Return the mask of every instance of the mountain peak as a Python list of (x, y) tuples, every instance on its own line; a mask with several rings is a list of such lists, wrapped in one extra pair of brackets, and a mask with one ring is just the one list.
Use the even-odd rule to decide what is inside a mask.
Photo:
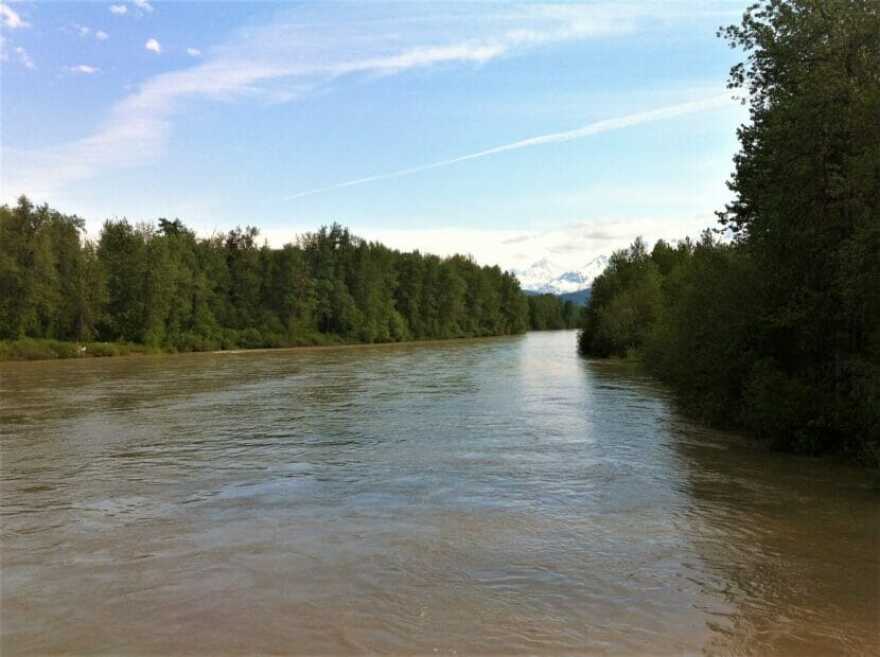
[(513, 270), (523, 289), (539, 293), (561, 294), (579, 291), (590, 287), (593, 280), (606, 268), (608, 261), (607, 256), (602, 255), (593, 259), (580, 268), (567, 271), (563, 268), (553, 263), (545, 256), (525, 269)]

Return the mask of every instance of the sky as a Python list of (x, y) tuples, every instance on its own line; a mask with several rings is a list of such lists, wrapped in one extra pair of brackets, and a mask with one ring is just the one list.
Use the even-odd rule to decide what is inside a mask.
[(673, 239), (700, 233), (729, 198), (726, 184), (745, 111), (726, 88), (727, 70), (743, 56), (714, 35), (719, 26), (738, 21), (747, 1), (541, 3), (315, 2), (116, 2), (1, 2), (0, 12), (0, 202), (12, 203), (21, 194), (86, 219), (90, 236), (109, 218), (149, 221), (174, 216), (203, 235), (251, 224), (277, 247), (334, 220), (366, 239), (439, 254), (470, 253), (480, 262), (519, 270), (545, 258), (560, 270), (575, 268), (626, 245), (636, 236)]

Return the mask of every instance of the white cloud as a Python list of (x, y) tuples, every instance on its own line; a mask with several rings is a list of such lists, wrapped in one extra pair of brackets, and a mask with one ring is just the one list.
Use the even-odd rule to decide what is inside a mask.
[(18, 13), (17, 13), (4, 3), (0, 3), (0, 24), (11, 29), (16, 29), (29, 27), (29, 23), (23, 20)]
[(123, 5), (111, 5), (109, 8), (110, 12), (117, 15), (122, 15), (126, 14), (128, 10), (127, 6)]
[(81, 64), (79, 65), (66, 67), (66, 70), (73, 73), (91, 75), (97, 73), (100, 69), (89, 65)]
[[(449, 256), (459, 253), (473, 256), (478, 263), (485, 265), (497, 265), (506, 270), (524, 269), (545, 258), (550, 268), (560, 273), (581, 268), (598, 256), (608, 256), (614, 251), (628, 246), (639, 235), (650, 245), (662, 238), (671, 241), (689, 236), (696, 239), (705, 227), (716, 226), (716, 217), (708, 210), (689, 217), (641, 216), (622, 218), (590, 217), (573, 223), (554, 226), (546, 230), (534, 231), (453, 227), (394, 229), (365, 226), (351, 226), (352, 231), (361, 238), (378, 241), (389, 247), (405, 251), (417, 250), (441, 256)], [(314, 230), (314, 226), (270, 228), (260, 232), (273, 248), (296, 241), (297, 235)], [(430, 222), (414, 220), (412, 224), (417, 225)], [(211, 230), (200, 230), (200, 234), (209, 235)], [(552, 219), (540, 223), (552, 225)]]
[(24, 67), (32, 70), (36, 68), (35, 64), (29, 55), (24, 48), (20, 47), (16, 47), (14, 50), (18, 60)]
[(145, 44), (145, 49), (153, 52), (157, 54), (160, 54), (162, 50), (159, 42), (154, 38), (149, 38)]
[(154, 7), (153, 7), (148, 0), (133, 0), (134, 5), (139, 9), (147, 13), (151, 13), (154, 11)]
[(200, 57), (202, 53), (199, 49), (190, 47), (186, 49), (187, 54), (193, 57)]
[[(281, 103), (323, 91), (356, 75), (392, 75), (411, 70), (458, 64), (483, 65), (496, 58), (517, 55), (539, 46), (567, 40), (614, 36), (634, 32), (645, 17), (629, 6), (607, 5), (582, 5), (559, 7), (451, 4), (439, 13), (427, 11), (421, 3), (400, 4), (392, 20), (371, 3), (336, 5), (310, 5), (280, 12), (268, 25), (244, 27), (235, 38), (212, 49), (211, 55), (195, 66), (161, 74), (142, 82), (137, 91), (117, 102), (94, 133), (74, 141), (41, 150), (19, 151), (4, 148), (3, 188), (23, 191), (37, 197), (37, 190), (47, 193), (106, 171), (152, 163), (162, 155), (174, 118), (192, 100), (230, 101), (245, 98)], [(663, 9), (648, 5), (643, 9), (653, 21), (663, 16)], [(144, 46), (153, 52), (162, 52), (158, 42), (151, 38)], [(327, 17), (327, 10), (341, 14)]]
[(88, 26), (75, 23), (69, 28), (81, 37), (86, 38), (92, 36), (99, 41), (107, 40), (110, 36), (105, 32), (101, 30), (94, 31)]
[[(506, 269), (524, 269), (543, 258), (560, 272), (581, 268), (597, 256), (610, 255), (613, 251), (628, 246), (636, 237), (641, 236), (651, 245), (658, 239), (675, 240), (689, 236), (695, 239), (705, 227), (715, 226), (717, 221), (710, 206), (703, 211), (689, 216), (637, 216), (621, 218), (594, 217), (540, 231), (518, 231), (511, 237), (493, 240), (487, 235), (484, 242), (459, 242), (474, 245), (476, 259), (483, 264), (497, 263)], [(450, 246), (454, 247), (454, 242), (450, 241)]]

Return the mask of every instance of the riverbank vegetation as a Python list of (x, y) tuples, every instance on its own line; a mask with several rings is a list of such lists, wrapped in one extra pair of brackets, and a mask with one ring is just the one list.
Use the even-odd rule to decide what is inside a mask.
[(720, 31), (732, 45), (746, 50), (748, 61), (732, 68), (729, 86), (746, 95), (751, 121), (739, 129), (740, 147), (730, 185), (736, 199), (719, 214), (720, 225), (696, 242), (658, 243), (650, 251), (641, 240), (614, 255), (604, 273), (595, 281), (579, 340), (580, 351), (591, 356), (639, 355), (648, 369), (672, 385), (687, 408), (714, 424), (744, 427), (780, 449), (812, 454), (836, 452), (875, 463), (880, 453), (880, 35), (880, 5), (873, 2), (766, 2), (747, 11), (741, 24)]
[(37, 360), (60, 359), (84, 357), (102, 357), (158, 353), (162, 350), (156, 348), (152, 348), (142, 344), (128, 343), (98, 342), (78, 342), (49, 339), (21, 338), (20, 339), (0, 341), (0, 361), (9, 360)]
[[(107, 221), (96, 242), (83, 239), (84, 221), (43, 206), (35, 207), (23, 196), (15, 207), (0, 206), (0, 358), (50, 358), (155, 351), (190, 351), (489, 336), (522, 333), (529, 328), (530, 306), (514, 275), (461, 256), (441, 258), (416, 252), (403, 253), (357, 238), (342, 226), (325, 227), (277, 250), (259, 243), (257, 229), (250, 227), (202, 239), (178, 220), (134, 225), (125, 220)], [(565, 306), (556, 298), (556, 314)], [(540, 306), (554, 306), (546, 299)]]
[(566, 300), (557, 295), (549, 294), (537, 294), (528, 296), (529, 325), (531, 330), (555, 330), (574, 329), (579, 327), (582, 308), (570, 300)]

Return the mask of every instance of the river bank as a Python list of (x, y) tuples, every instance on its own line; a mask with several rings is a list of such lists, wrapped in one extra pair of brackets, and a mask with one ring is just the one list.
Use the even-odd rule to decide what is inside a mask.
[(10, 341), (0, 341), (0, 362), (60, 360), (132, 356), (185, 354), (196, 353), (227, 354), (271, 352), (293, 350), (312, 350), (388, 346), (407, 344), (418, 344), (423, 345), (507, 337), (514, 337), (509, 335), (475, 336), (464, 336), (449, 338), (433, 338), (380, 342), (366, 342), (346, 340), (338, 336), (318, 334), (293, 344), (247, 347), (238, 345), (225, 348), (214, 345), (203, 349), (181, 350), (151, 346), (137, 343), (95, 342), (72, 342), (43, 339), (25, 339)]

